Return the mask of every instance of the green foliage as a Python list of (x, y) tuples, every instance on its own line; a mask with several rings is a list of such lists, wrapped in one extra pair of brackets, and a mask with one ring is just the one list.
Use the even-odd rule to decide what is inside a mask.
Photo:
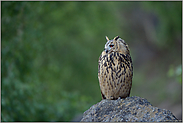
[[(106, 32), (102, 31), (118, 25), (108, 24), (116, 21), (114, 16), (110, 12), (109, 15), (113, 18), (109, 18), (107, 13), (112, 11), (108, 9), (109, 3), (105, 4), (102, 2), (94, 3), (96, 2), (2, 2), (2, 116), (1, 114), (2, 121), (69, 121), (78, 113), (82, 113), (94, 103), (101, 98), (97, 77), (97, 65), (98, 55), (101, 51), (101, 48), (95, 49), (99, 42), (102, 47), (105, 42), (105, 36)], [(96, 35), (100, 35), (100, 38), (104, 40), (100, 42), (92, 40), (97, 39)], [(95, 100), (91, 100), (91, 96), (96, 96)], [(101, 23), (106, 23), (105, 25), (101, 25)], [(106, 14), (102, 13), (106, 10)]]
[(168, 77), (172, 77), (176, 79), (179, 83), (182, 83), (182, 65), (180, 65), (176, 67), (174, 65), (170, 65), (169, 71), (167, 73)]
[[(166, 46), (170, 46), (180, 34), (181, 20), (180, 16), (181, 12), (181, 2), (176, 2), (170, 5), (169, 2), (162, 2), (167, 4), (144, 2), (70, 2), (7, 2), (5, 1), (1, 3), (2, 12), (1, 27), (2, 36), (1, 41), (1, 53), (2, 57), (1, 64), (1, 110), (2, 108), (1, 117), (2, 121), (71, 121), (74, 116), (79, 113), (82, 113), (92, 105), (101, 100), (100, 90), (97, 76), (98, 68), (98, 58), (103, 49), (105, 42), (105, 36), (108, 36), (110, 39), (118, 35), (125, 39), (130, 46), (132, 53), (132, 57), (135, 57), (135, 54), (132, 47), (136, 37), (141, 31), (132, 29), (131, 23), (137, 23), (133, 19), (129, 21), (125, 15), (131, 15), (139, 7), (148, 7), (150, 12), (154, 11), (152, 6), (157, 6), (155, 15), (159, 18), (159, 23), (157, 26), (158, 39), (155, 43), (159, 46), (162, 44), (170, 44)], [(172, 14), (170, 16), (166, 14), (167, 9)], [(180, 76), (180, 67), (177, 71)], [(144, 78), (136, 78), (139, 80), (144, 80)], [(168, 34), (170, 38), (164, 37)], [(139, 87), (134, 84), (134, 87), (138, 88)], [(170, 6), (171, 10), (166, 6)], [(172, 44), (170, 48), (176, 48), (172, 46)], [(172, 15), (174, 12), (176, 16)], [(135, 63), (135, 58), (133, 62)]]
[[(173, 45), (174, 47), (175, 43), (174, 40), (178, 38), (178, 35), (181, 35), (182, 27), (182, 7), (182, 2), (180, 1), (168, 2), (164, 2), (153, 1), (149, 2), (142, 2), (143, 7), (150, 11), (152, 13), (156, 14), (158, 19), (157, 26), (155, 30), (156, 34), (153, 36), (156, 37), (157, 35), (157, 39), (155, 41), (158, 47), (165, 48), (171, 48), (168, 46)], [(181, 40), (180, 38), (179, 40)]]

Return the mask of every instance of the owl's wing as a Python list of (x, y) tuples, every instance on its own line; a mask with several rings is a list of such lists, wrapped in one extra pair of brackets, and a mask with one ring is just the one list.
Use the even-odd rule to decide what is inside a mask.
[(99, 58), (98, 65), (98, 77), (100, 73), (100, 66), (102, 57), (102, 53)]

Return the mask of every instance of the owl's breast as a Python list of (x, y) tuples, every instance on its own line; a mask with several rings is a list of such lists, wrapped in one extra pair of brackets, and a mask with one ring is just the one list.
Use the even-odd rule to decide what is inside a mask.
[(133, 74), (133, 68), (132, 64), (131, 57), (128, 55), (121, 54), (117, 52), (113, 52), (109, 54), (103, 54), (102, 56), (99, 65), (100, 63), (99, 74), (102, 75), (100, 76), (105, 78), (105, 76), (110, 75), (111, 75), (112, 79), (112, 81), (115, 81), (115, 79), (119, 79), (123, 76), (124, 76), (123, 79), (126, 76), (132, 76)]
[(120, 97), (124, 97), (129, 94), (127, 93), (130, 91), (132, 80), (133, 73), (132, 68), (132, 64), (129, 62), (132, 61), (128, 58), (128, 55), (121, 54), (117, 52), (112, 52), (112, 53), (101, 56), (99, 65), (100, 63), (98, 78), (99, 78), (100, 86), (102, 92), (106, 97), (108, 99)]

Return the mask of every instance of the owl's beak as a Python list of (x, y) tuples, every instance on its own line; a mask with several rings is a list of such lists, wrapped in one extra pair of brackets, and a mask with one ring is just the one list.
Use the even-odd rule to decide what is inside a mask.
[(105, 52), (108, 53), (108, 51), (109, 50), (105, 49)]

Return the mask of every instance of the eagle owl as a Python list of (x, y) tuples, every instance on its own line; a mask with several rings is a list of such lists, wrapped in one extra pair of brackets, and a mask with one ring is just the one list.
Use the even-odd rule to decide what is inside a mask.
[(133, 67), (132, 60), (130, 54), (130, 52), (128, 46), (123, 39), (119, 38), (119, 36), (116, 36), (113, 40), (109, 40), (107, 36), (106, 35), (107, 44), (106, 42), (104, 50), (102, 53), (99, 58), (98, 67), (98, 77), (101, 91), (102, 99), (109, 99), (114, 100), (119, 98), (124, 98), (129, 97), (132, 84), (133, 71)]

